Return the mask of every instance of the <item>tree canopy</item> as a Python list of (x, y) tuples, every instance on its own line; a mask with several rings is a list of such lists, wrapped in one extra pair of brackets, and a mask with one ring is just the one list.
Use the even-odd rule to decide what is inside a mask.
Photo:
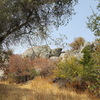
[(73, 13), (74, 9), (73, 8), (75, 4), (76, 6), (77, 0), (0, 0), (0, 46), (4, 45), (3, 44), (3, 43), (7, 44), (12, 42), (13, 43), (22, 39), (30, 35), (34, 36), (38, 36), (42, 38), (46, 38), (48, 35), (48, 33), (47, 32), (50, 25), (55, 25), (53, 26), (59, 27), (59, 25), (63, 25), (65, 21), (65, 19), (66, 17), (68, 22), (71, 17), (71, 16)]
[[(100, 36), (100, 14), (98, 14), (93, 11), (93, 13), (89, 18), (88, 16), (88, 21), (87, 25), (90, 30), (93, 31), (95, 36)], [(100, 11), (100, 0), (98, 0), (99, 4), (98, 2), (97, 10)]]

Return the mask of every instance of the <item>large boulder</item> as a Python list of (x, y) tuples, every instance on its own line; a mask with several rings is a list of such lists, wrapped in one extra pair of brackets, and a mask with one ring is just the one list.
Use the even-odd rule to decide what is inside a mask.
[(22, 58), (27, 57), (31, 58), (32, 59), (36, 58), (35, 57), (35, 53), (32, 48), (31, 48), (27, 50), (22, 54)]
[(51, 48), (49, 46), (45, 45), (41, 46), (37, 46), (32, 48), (34, 50), (36, 58), (38, 57), (41, 58), (49, 58), (51, 54)]
[(27, 57), (34, 59), (35, 58), (49, 58), (53, 56), (58, 57), (59, 57), (60, 53), (61, 55), (62, 48), (57, 48), (52, 50), (49, 46), (45, 45), (41, 46), (36, 46), (31, 48), (27, 50), (22, 54), (22, 58)]
[(77, 52), (79, 53), (70, 51), (65, 51), (65, 52), (60, 54), (60, 58), (61, 58), (63, 62), (66, 58), (69, 58), (73, 56), (77, 58), (79, 60), (83, 58), (83, 53)]
[(51, 48), (48, 46), (46, 45), (42, 45), (44, 46), (39, 46), (33, 47), (25, 51), (22, 55), (22, 57), (29, 57), (33, 59), (36, 58), (49, 58), (51, 54)]
[(69, 58), (67, 57), (71, 56), (75, 54), (71, 51), (67, 50), (68, 51), (63, 52), (60, 54), (60, 58)]
[(58, 62), (60, 59), (60, 57), (52, 56), (49, 58), (52, 62)]

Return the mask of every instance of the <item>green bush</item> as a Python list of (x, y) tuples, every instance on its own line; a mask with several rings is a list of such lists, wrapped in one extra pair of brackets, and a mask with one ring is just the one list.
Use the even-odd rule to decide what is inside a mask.
[(100, 95), (100, 45), (97, 45), (97, 47), (95, 51), (93, 53), (93, 48), (90, 47), (92, 46), (88, 46), (84, 48), (82, 52), (84, 53), (83, 59), (79, 62), (84, 66), (83, 69), (84, 69), (83, 72), (83, 80), (86, 81), (87, 81), (91, 84), (88, 84), (88, 86), (89, 90), (93, 92), (93, 94), (94, 92), (96, 96)]
[[(96, 51), (93, 51), (93, 47), (92, 46), (88, 46), (84, 48), (82, 52), (84, 53), (84, 54), (83, 58), (79, 61), (78, 62), (77, 58), (73, 57), (69, 57), (64, 60), (65, 61), (60, 61), (57, 65), (57, 67), (54, 72), (56, 77), (59, 77), (65, 79), (69, 79), (71, 84), (76, 87), (80, 87), (84, 85), (80, 84), (82, 83), (86, 84), (84, 86), (85, 90), (86, 88), (90, 90), (89, 91), (93, 93), (97, 96), (99, 96), (100, 94), (100, 45), (98, 45), (96, 49), (94, 50)], [(79, 81), (80, 78), (80, 83)]]
[(57, 64), (58, 68), (56, 70), (56, 76), (59, 77), (67, 79), (67, 78), (71, 80), (72, 81), (78, 80), (77, 79), (82, 77), (83, 70), (83, 66), (80, 64), (79, 63), (75, 57), (69, 57), (71, 58), (66, 58), (65, 61), (61, 61)]

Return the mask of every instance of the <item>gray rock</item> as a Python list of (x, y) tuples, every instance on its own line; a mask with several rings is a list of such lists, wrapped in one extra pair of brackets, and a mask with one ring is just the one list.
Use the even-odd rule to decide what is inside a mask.
[(62, 49), (63, 48), (55, 48), (57, 49), (53, 49), (51, 53), (51, 56), (54, 56), (59, 57), (61, 53)]
[(28, 57), (34, 59), (35, 57), (35, 52), (31, 49), (33, 48), (26, 50), (21, 56), (23, 57), (21, 58)]
[(81, 53), (82, 51), (86, 46), (91, 45), (91, 43), (89, 42), (85, 42), (84, 45), (81, 45), (80, 48), (77, 53)]
[(49, 46), (45, 45), (41, 46), (39, 46), (33, 47), (25, 51), (22, 55), (22, 57), (29, 57), (33, 59), (36, 58), (49, 58), (51, 54), (51, 50)]
[(60, 58), (65, 58), (66, 57), (66, 53), (61, 53), (60, 56)]
[(76, 57), (79, 61), (83, 56), (83, 53), (78, 52), (80, 53), (69, 51), (64, 52), (66, 53), (62, 53), (61, 52), (60, 57), (62, 60), (63, 62), (66, 58), (70, 58), (72, 56)]
[(79, 60), (83, 58), (84, 53), (78, 53), (73, 55)]
[(50, 60), (54, 62), (58, 62), (60, 59), (60, 57), (53, 56), (49, 58)]
[(49, 46), (45, 45), (41, 46), (33, 47), (33, 49), (35, 53), (36, 59), (37, 57), (44, 58), (49, 58), (51, 54), (51, 48)]

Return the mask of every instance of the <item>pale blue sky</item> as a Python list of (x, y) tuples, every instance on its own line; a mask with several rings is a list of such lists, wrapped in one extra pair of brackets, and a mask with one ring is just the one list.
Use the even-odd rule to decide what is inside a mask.
[(89, 17), (92, 13), (92, 9), (97, 12), (96, 7), (98, 3), (96, 0), (79, 0), (79, 2), (75, 7), (76, 14), (72, 16), (72, 21), (71, 19), (68, 25), (64, 27), (64, 26), (59, 28), (59, 30), (55, 32), (56, 34), (56, 32), (61, 33), (62, 33), (66, 34), (68, 38), (68, 42), (72, 42), (75, 37), (79, 37), (80, 36), (85, 38), (86, 40), (91, 42), (92, 41), (95, 39), (95, 35), (94, 37), (93, 32), (89, 31), (91, 30), (87, 28), (86, 22), (89, 22), (87, 21), (87, 17)]
[[(79, 3), (75, 6), (75, 10), (76, 14), (72, 16), (72, 20), (70, 20), (67, 26), (61, 26), (58, 30), (54, 30), (53, 33), (54, 34), (60, 34), (58, 33), (63, 34), (61, 33), (65, 34), (66, 34), (66, 35), (68, 39), (67, 38), (67, 43), (71, 43), (72, 42), (74, 38), (78, 37), (82, 37), (87, 41), (92, 42), (95, 38), (96, 37), (92, 34), (94, 33), (92, 32), (88, 29), (86, 24), (87, 20), (87, 16), (88, 18), (91, 14), (92, 16), (92, 9), (96, 12), (97, 12), (96, 7), (98, 3), (98, 0), (79, 0)], [(26, 46), (21, 47), (23, 46), (16, 46), (18, 47), (13, 47), (15, 48), (14, 53), (19, 53), (19, 54), (23, 52), (27, 49), (29, 48)], [(54, 47), (53, 45), (51, 48)]]

